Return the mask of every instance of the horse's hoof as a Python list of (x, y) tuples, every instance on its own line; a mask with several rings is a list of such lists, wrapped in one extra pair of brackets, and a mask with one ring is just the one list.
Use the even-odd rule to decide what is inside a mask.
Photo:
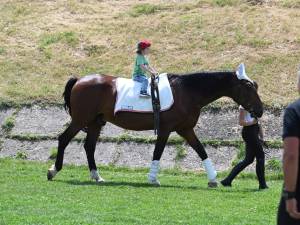
[(152, 180), (150, 179), (149, 178), (148, 183), (154, 186), (161, 186), (160, 182), (158, 182), (160, 181), (156, 179)]
[(214, 188), (218, 187), (218, 182), (216, 181), (209, 181), (208, 184), (209, 189), (210, 188)]
[(51, 172), (51, 171), (48, 170), (47, 177), (48, 181), (52, 181), (53, 177), (54, 177)]
[(98, 171), (93, 169), (93, 170), (90, 171), (90, 175), (91, 179), (96, 181), (96, 183), (102, 183), (106, 181), (99, 175)]
[(95, 179), (96, 183), (104, 183), (106, 181), (101, 177), (97, 178), (99, 179)]
[(49, 181), (50, 181), (54, 178), (57, 173), (57, 171), (55, 165), (52, 165), (48, 170), (47, 177)]

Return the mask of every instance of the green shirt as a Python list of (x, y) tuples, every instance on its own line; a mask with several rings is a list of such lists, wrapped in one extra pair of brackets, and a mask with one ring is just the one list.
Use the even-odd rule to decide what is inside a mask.
[(140, 65), (149, 65), (149, 63), (147, 59), (144, 55), (141, 54), (137, 54), (135, 61), (134, 68), (134, 70), (132, 76), (133, 77), (138, 76), (136, 75), (146, 76), (145, 71), (143, 71)]

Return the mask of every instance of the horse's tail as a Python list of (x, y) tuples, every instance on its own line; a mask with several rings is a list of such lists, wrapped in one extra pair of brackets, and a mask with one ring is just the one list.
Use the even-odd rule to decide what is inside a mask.
[(71, 77), (68, 81), (65, 86), (65, 89), (63, 93), (64, 102), (64, 106), (65, 110), (69, 112), (70, 115), (71, 113), (71, 108), (70, 103), (71, 91), (73, 87), (78, 80), (79, 79), (75, 77)]

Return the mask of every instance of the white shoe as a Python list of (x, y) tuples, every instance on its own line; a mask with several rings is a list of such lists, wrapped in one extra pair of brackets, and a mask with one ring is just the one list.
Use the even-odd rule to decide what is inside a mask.
[(149, 98), (152, 96), (150, 95), (146, 92), (140, 92), (140, 97)]

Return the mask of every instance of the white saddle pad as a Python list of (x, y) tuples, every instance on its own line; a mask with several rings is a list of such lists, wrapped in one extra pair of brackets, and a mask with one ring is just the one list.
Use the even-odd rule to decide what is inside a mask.
[[(135, 112), (146, 113), (153, 112), (152, 103), (151, 97), (147, 98), (141, 97), (139, 96), (141, 87), (141, 83), (131, 80), (133, 79), (118, 78), (116, 80), (117, 98), (114, 111), (115, 114), (120, 111)], [(167, 73), (159, 74), (159, 82), (158, 86), (160, 98), (161, 111), (165, 111), (171, 108), (174, 102), (172, 92), (168, 78)], [(150, 93), (150, 86), (148, 84), (148, 93)], [(149, 83), (150, 85), (151, 79), (149, 77)]]

